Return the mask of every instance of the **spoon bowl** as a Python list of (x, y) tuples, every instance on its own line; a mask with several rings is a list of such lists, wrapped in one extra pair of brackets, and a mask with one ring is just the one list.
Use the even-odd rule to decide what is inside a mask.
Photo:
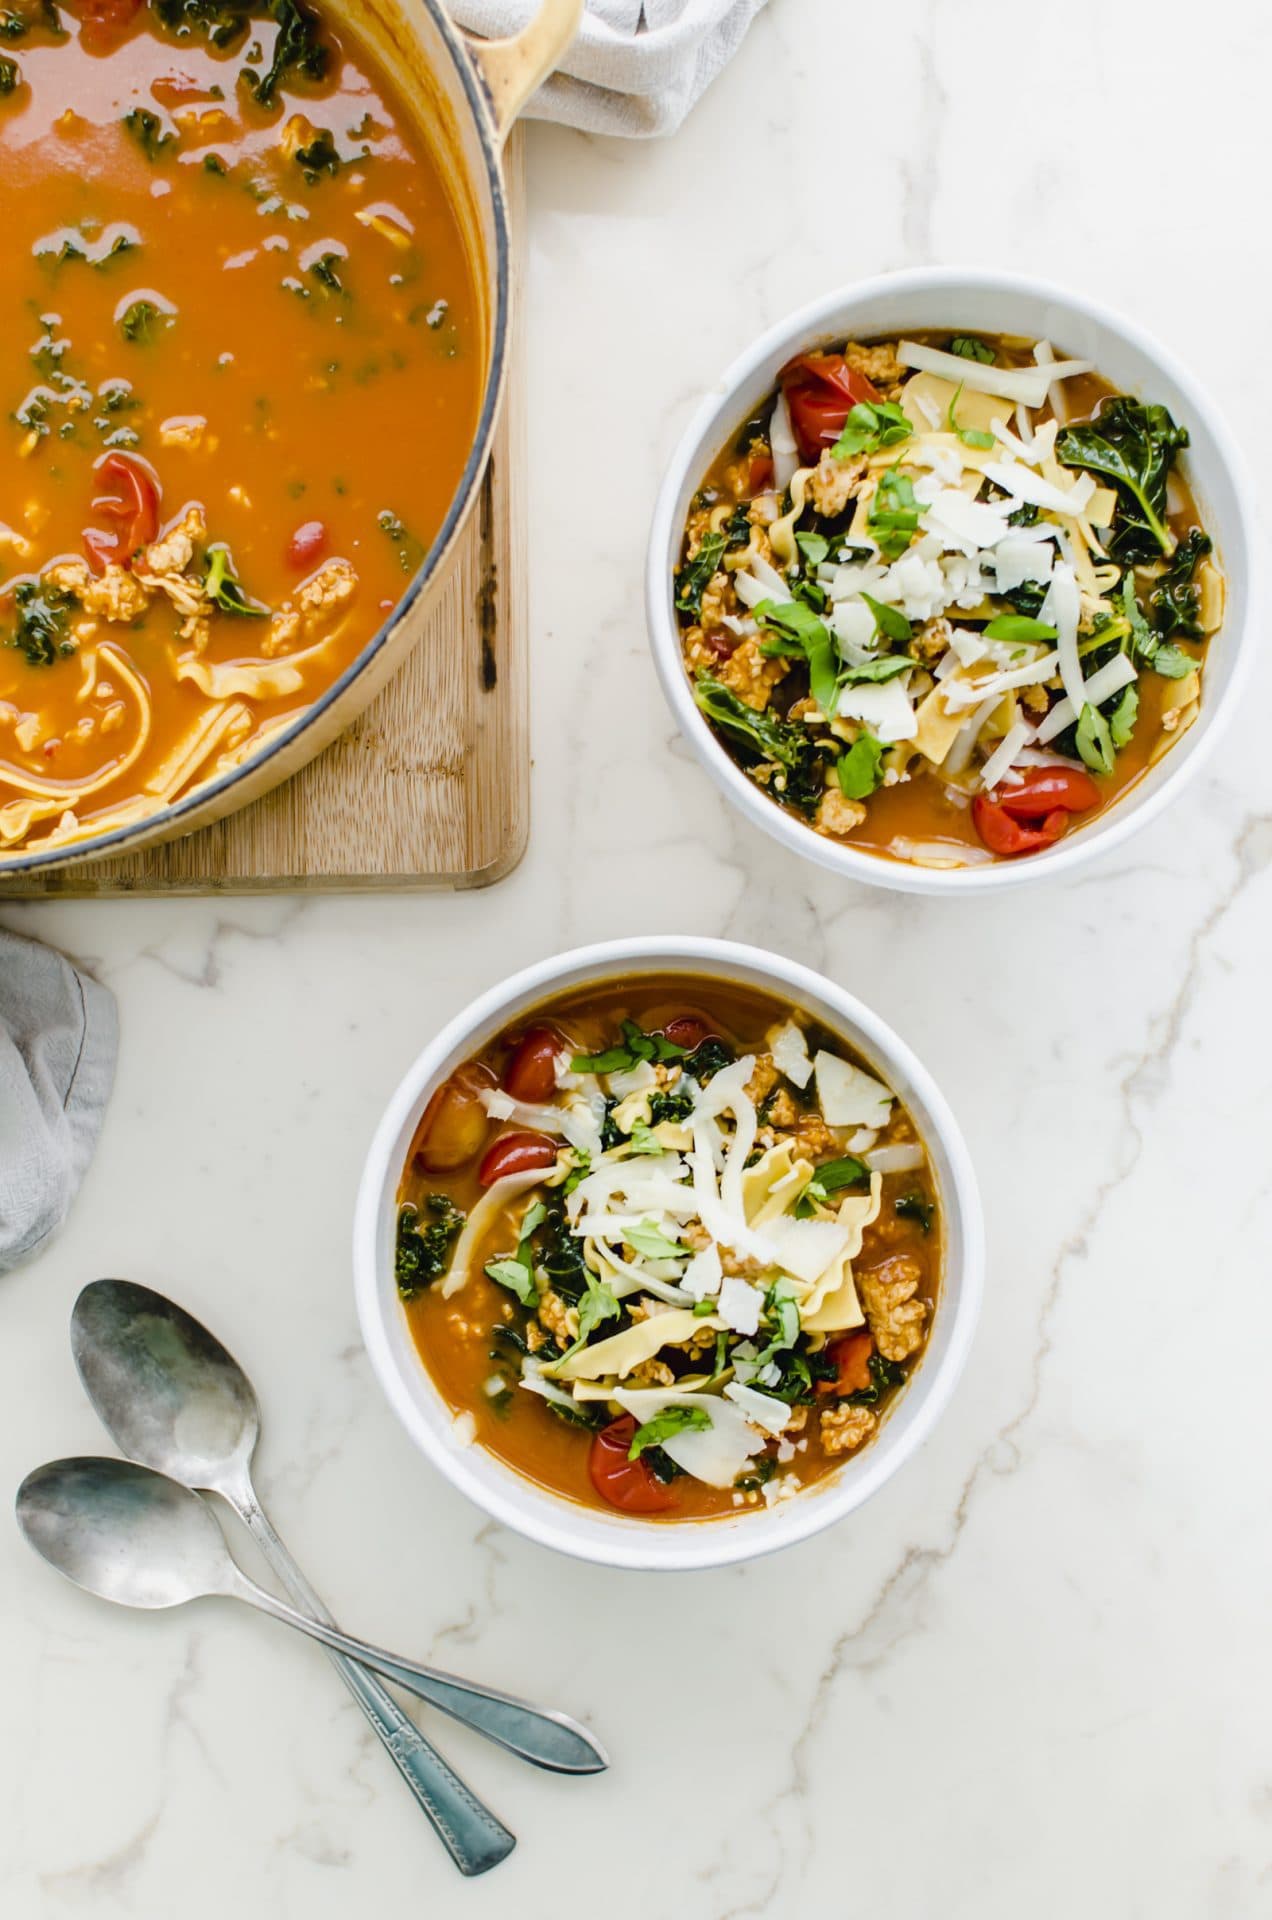
[(85, 1286), (76, 1302), (71, 1323), (72, 1354), (90, 1399), (125, 1454), (187, 1486), (222, 1491), (247, 1487), (250, 1464), (260, 1433), (259, 1404), (245, 1372), (211, 1332), (174, 1302), (144, 1286), (121, 1279), (103, 1279)]
[(45, 1560), (81, 1588), (113, 1603), (148, 1610), (171, 1608), (208, 1594), (230, 1592), (236, 1573), (214, 1515), (198, 1495), (133, 1463), (80, 1457), (50, 1462), (29, 1474), (18, 1489), (16, 1519), (26, 1539)]

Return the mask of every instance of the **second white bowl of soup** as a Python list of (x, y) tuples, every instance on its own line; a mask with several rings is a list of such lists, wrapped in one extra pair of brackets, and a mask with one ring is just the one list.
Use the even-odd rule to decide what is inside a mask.
[(921, 1065), (885, 1023), (828, 980), (777, 956), (719, 941), (665, 937), (588, 948), (539, 964), (478, 1000), (423, 1051), (394, 1097), (369, 1154), (358, 1203), (354, 1248), (358, 1307), (368, 1351), (391, 1406), (428, 1459), (485, 1511), (544, 1545), (611, 1566), (680, 1569), (742, 1561), (809, 1536), (862, 1504), (920, 1444), (949, 1397), (968, 1351), (982, 1286), (983, 1234), (974, 1178), (953, 1116)]
[(1070, 871), (1155, 816), (1195, 774), (1237, 701), (1248, 658), (1254, 548), (1241, 460), (1212, 404), (1190, 376), (1134, 324), (1079, 296), (1010, 276), (923, 268), (829, 295), (772, 330), (733, 365), (702, 405), (675, 454), (657, 504), (648, 559), (647, 608), (656, 665), (668, 700), (698, 758), (733, 803), (793, 851), (858, 880), (929, 894), (991, 889)]

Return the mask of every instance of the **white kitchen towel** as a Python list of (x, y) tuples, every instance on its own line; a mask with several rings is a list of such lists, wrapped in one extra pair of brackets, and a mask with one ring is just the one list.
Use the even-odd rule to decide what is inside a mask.
[[(539, 90), (527, 110), (528, 115), (595, 132), (639, 137), (672, 133), (736, 50), (765, 0), (588, 0), (583, 23), (558, 72)], [(540, 0), (450, 0), (451, 16), (462, 26), (484, 38), (502, 38), (520, 31), (537, 10)]]
[(54, 950), (0, 929), (0, 1274), (36, 1252), (65, 1217), (90, 1161), (112, 1085), (117, 1044), (117, 1012), (112, 994)]

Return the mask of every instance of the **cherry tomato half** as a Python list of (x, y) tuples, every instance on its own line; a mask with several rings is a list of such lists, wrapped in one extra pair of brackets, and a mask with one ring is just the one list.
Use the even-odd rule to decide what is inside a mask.
[(637, 1424), (631, 1415), (624, 1415), (597, 1433), (592, 1443), (589, 1458), (589, 1474), (595, 1490), (613, 1506), (630, 1513), (650, 1513), (666, 1511), (675, 1505), (675, 1498), (668, 1486), (658, 1480), (642, 1456), (633, 1461), (628, 1459), (628, 1452)]
[(127, 28), (140, 8), (143, 0), (77, 0), (71, 10), (81, 20), (81, 44), (87, 52), (94, 54), (108, 53), (122, 39)]
[(869, 1360), (874, 1350), (874, 1341), (870, 1331), (863, 1329), (829, 1342), (826, 1351), (828, 1356), (836, 1365), (839, 1371), (834, 1379), (817, 1381), (817, 1393), (843, 1395), (867, 1390), (871, 1384)]
[(973, 824), (983, 843), (993, 852), (1008, 858), (1028, 854), (1055, 843), (1066, 831), (1069, 815), (1097, 806), (1101, 793), (1090, 775), (1078, 769), (1043, 768), (1030, 771), (1018, 784), (974, 797), (971, 811)]
[(774, 464), (770, 454), (752, 454), (749, 459), (748, 478), (749, 491), (753, 496), (771, 488), (774, 482)]
[(512, 1098), (527, 1103), (540, 1103), (551, 1099), (556, 1087), (556, 1061), (566, 1045), (556, 1029), (540, 1025), (527, 1029), (516, 1045), (504, 1070), (503, 1087)]
[(1075, 768), (1045, 767), (1028, 771), (1019, 783), (999, 789), (994, 796), (997, 805), (1015, 819), (1036, 820), (1056, 808), (1072, 814), (1096, 807), (1100, 800), (1099, 788), (1090, 774)]
[(434, 1092), (424, 1112), (414, 1143), (414, 1159), (427, 1172), (447, 1172), (455, 1170), (471, 1161), (485, 1144), (489, 1122), (479, 1096), (482, 1089), (493, 1085), (493, 1076), (484, 1068), (471, 1062), (460, 1067)]
[(328, 545), (328, 534), (325, 524), (317, 519), (299, 525), (288, 542), (286, 558), (289, 565), (298, 569), (307, 569), (326, 553)]
[(156, 539), (160, 522), (160, 489), (148, 465), (132, 454), (111, 452), (94, 469), (105, 491), (92, 500), (94, 513), (117, 524), (117, 533), (93, 528), (84, 530), (83, 541), (90, 563), (101, 573), (112, 561), (127, 566), (138, 549)]
[(505, 1176), (537, 1169), (548, 1170), (556, 1161), (557, 1145), (545, 1136), (531, 1132), (517, 1132), (503, 1135), (496, 1140), (483, 1157), (478, 1172), (478, 1182), (484, 1189)]
[(861, 402), (879, 400), (879, 392), (866, 377), (850, 368), (842, 355), (811, 353), (798, 356), (785, 366), (779, 375), (800, 457), (805, 464), (816, 464), (823, 450), (839, 438), (851, 407)]

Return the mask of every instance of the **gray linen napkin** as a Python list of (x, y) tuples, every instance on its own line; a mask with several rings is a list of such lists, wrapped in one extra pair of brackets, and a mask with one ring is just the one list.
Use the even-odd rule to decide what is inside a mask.
[(113, 1081), (118, 1032), (115, 1001), (110, 992), (51, 949), (0, 928), (0, 1274), (34, 1253), (64, 1219), (91, 1159)]
[[(527, 110), (530, 117), (551, 120), (593, 132), (644, 137), (674, 132), (698, 98), (735, 52), (764, 0), (589, 0), (580, 30), (557, 72), (539, 90)], [(449, 11), (458, 24), (484, 37), (497, 39), (521, 30), (536, 10), (541, 0), (450, 0)]]

